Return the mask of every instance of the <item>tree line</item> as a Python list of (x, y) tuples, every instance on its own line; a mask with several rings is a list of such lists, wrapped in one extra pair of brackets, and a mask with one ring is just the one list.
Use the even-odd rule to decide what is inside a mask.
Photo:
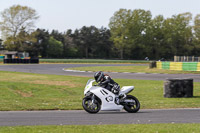
[(28, 52), (32, 56), (39, 56), (45, 58), (112, 58), (112, 54), (114, 55), (112, 50), (113, 44), (111, 40), (110, 42), (110, 30), (103, 28), (103, 27), (99, 29), (93, 26), (88, 27), (84, 26), (80, 29), (76, 29), (73, 33), (72, 30), (67, 30), (66, 32), (62, 33), (56, 30), (52, 30), (52, 32), (47, 31), (49, 30), (41, 29), (37, 29), (36, 31), (29, 33), (23, 30), (19, 32), (19, 34), (15, 37), (10, 37), (4, 42), (5, 48), (5, 49), (9, 50), (20, 51), (24, 51)]
[[(153, 18), (151, 12), (146, 10), (138, 9), (135, 10), (121, 9), (115, 12), (113, 16), (110, 17), (109, 28), (102, 27), (98, 28), (94, 26), (83, 26), (82, 28), (74, 30), (69, 29), (64, 32), (60, 32), (56, 30), (49, 31), (44, 29), (39, 29), (33, 30), (32, 28), (35, 20), (39, 18), (34, 9), (17, 5), (5, 10), (1, 14), (2, 21), (0, 22), (0, 26), (2, 33), (5, 37), (2, 47), (7, 50), (24, 51), (29, 52), (31, 56), (37, 57), (39, 56), (45, 58), (100, 58), (109, 59), (113, 58), (128, 59), (143, 59), (146, 57), (157, 60), (161, 58), (172, 59), (174, 55), (199, 56), (200, 50), (200, 14), (192, 18), (192, 14), (188, 12), (176, 15), (169, 18), (164, 18), (161, 14)], [(29, 20), (27, 23), (23, 23), (26, 15)], [(10, 15), (13, 20), (8, 18)], [(15, 15), (11, 15), (14, 11)], [(18, 23), (12, 26), (13, 23)], [(20, 15), (20, 12), (24, 14)], [(19, 19), (22, 16), (24, 18)]]

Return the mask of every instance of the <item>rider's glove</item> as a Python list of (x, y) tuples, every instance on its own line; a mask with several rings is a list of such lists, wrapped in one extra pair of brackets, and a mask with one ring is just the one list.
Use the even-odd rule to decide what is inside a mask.
[(102, 83), (99, 83), (98, 86), (102, 86)]

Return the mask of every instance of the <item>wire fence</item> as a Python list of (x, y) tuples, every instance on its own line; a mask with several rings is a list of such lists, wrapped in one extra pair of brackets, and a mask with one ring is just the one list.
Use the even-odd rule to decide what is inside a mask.
[(174, 56), (174, 62), (200, 62), (200, 57), (190, 56)]

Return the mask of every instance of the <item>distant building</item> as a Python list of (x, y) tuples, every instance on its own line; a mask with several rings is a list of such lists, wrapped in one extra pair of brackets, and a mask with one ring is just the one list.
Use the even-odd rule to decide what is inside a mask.
[(23, 52), (11, 51), (9, 51), (4, 54), (5, 55), (5, 59), (22, 59), (29, 58), (29, 53)]
[(5, 59), (14, 59), (17, 55), (18, 52), (16, 51), (9, 51), (5, 53)]
[(4, 57), (4, 64), (8, 64), (10, 63), (15, 64), (13, 63), (21, 64), (19, 63), (24, 64), (30, 64), (34, 63), (35, 64), (39, 64), (39, 59), (30, 58), (29, 55), (30, 54), (26, 52), (10, 51), (6, 51), (6, 52), (4, 51), (0, 51), (1, 52), (3, 53), (4, 52), (3, 59)]

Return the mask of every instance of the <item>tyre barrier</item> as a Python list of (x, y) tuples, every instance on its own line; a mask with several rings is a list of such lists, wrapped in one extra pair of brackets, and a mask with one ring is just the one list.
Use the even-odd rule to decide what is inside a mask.
[(4, 64), (39, 64), (39, 59), (4, 59)]
[(156, 68), (156, 61), (151, 61), (149, 64), (149, 68), (152, 69), (152, 68)]
[(177, 70), (190, 71), (200, 71), (200, 63), (198, 62), (162, 62), (158, 61), (157, 63), (156, 61), (156, 67), (159, 69), (173, 70)]
[(175, 78), (173, 79), (166, 79), (166, 81), (164, 83), (164, 97), (167, 98), (172, 98), (187, 97), (193, 97), (193, 79), (187, 78), (189, 79), (185, 78), (186, 79), (182, 78)]

